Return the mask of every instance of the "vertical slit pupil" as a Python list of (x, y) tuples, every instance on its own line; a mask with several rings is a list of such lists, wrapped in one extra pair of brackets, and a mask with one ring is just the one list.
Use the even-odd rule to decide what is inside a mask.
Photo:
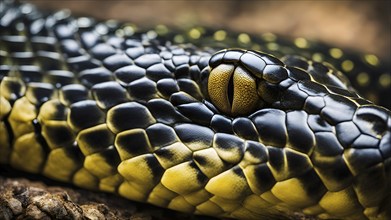
[(233, 78), (233, 74), (230, 78), (228, 85), (228, 89), (227, 93), (230, 106), (232, 107), (233, 101), (233, 91), (234, 93), (233, 89), (234, 91)]

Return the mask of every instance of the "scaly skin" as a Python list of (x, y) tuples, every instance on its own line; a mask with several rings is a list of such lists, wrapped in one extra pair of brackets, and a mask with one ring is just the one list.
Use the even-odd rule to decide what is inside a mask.
[(9, 165), (16, 169), (41, 174), (53, 179), (71, 183), (84, 188), (115, 193), (130, 199), (189, 213), (244, 219), (280, 219), (298, 211), (321, 218), (366, 219), (389, 219), (391, 207), (390, 187), (391, 181), (391, 112), (385, 108), (378, 106), (358, 95), (343, 74), (327, 64), (310, 61), (300, 56), (287, 55), (281, 59), (262, 52), (238, 49), (207, 49), (190, 44), (172, 45), (169, 36), (158, 36), (142, 33), (129, 36), (118, 36), (120, 25), (108, 22), (98, 24), (64, 14), (42, 15), (34, 9), (30, 14), (23, 14), (19, 6), (4, 5), (11, 8), (2, 12), (1, 40), (0, 129), (0, 163)]

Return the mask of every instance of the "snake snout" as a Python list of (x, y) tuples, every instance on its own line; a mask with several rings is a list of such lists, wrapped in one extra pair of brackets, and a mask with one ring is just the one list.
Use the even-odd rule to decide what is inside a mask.
[[(354, 116), (353, 121), (358, 127), (364, 136), (366, 137), (365, 142), (363, 138), (355, 141), (363, 145), (369, 147), (378, 147), (380, 151), (383, 158), (386, 159), (391, 157), (391, 118), (389, 113), (384, 108), (376, 106), (362, 106), (356, 111)], [(374, 141), (367, 141), (372, 140)]]

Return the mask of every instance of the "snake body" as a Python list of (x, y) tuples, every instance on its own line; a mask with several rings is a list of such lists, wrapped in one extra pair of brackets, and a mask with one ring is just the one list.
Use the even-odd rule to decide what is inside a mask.
[[(295, 55), (288, 55), (280, 59), (272, 55), (254, 50), (212, 48), (185, 44), (173, 44), (169, 34), (162, 36), (153, 31), (125, 34), (129, 27), (112, 21), (98, 22), (88, 18), (75, 18), (64, 12), (46, 15), (29, 5), (2, 3), (0, 9), (0, 59), (0, 164), (8, 164), (16, 169), (39, 174), (84, 188), (114, 193), (130, 199), (188, 213), (243, 219), (278, 219), (300, 212), (323, 219), (391, 219), (391, 115), (389, 109), (374, 104), (359, 95), (343, 74), (327, 64)], [(387, 107), (389, 102), (382, 98), (378, 102)], [(280, 52), (269, 48), (268, 52), (281, 56)], [(370, 65), (359, 63), (369, 69)]]

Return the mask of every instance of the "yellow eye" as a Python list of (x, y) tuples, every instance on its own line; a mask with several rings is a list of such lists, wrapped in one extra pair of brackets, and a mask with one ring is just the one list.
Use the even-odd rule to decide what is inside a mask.
[(256, 107), (259, 106), (261, 101), (257, 93), (257, 85), (256, 78), (244, 68), (240, 66), (236, 66), (233, 64), (221, 64), (211, 70), (208, 81), (208, 93), (212, 102), (218, 109), (224, 113), (232, 116), (243, 115), (253, 112)]
[[(226, 49), (216, 53), (210, 58), (209, 63), (210, 72), (208, 77), (207, 90), (210, 100), (215, 106), (219, 110), (229, 116), (239, 116), (248, 115), (263, 107), (268, 101), (269, 93), (279, 94), (274, 91), (265, 90), (262, 86), (266, 83), (276, 86), (281, 82), (288, 78), (288, 73), (283, 62), (271, 55), (252, 50), (230, 49)], [(268, 102), (277, 101), (273, 99)]]

